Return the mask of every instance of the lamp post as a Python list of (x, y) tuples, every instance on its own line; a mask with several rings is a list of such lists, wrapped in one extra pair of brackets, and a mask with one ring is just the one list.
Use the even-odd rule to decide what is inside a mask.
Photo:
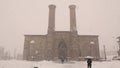
[(105, 60), (107, 59), (106, 54), (106, 48), (104, 44), (103, 46), (104, 48)]
[(90, 43), (90, 56), (92, 56), (92, 46), (96, 43), (92, 41)]

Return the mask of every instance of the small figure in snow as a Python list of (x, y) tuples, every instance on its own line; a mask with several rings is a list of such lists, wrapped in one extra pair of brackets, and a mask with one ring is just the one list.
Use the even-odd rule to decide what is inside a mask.
[(88, 66), (87, 64), (88, 68), (91, 68), (92, 64), (92, 59), (88, 59), (87, 62)]

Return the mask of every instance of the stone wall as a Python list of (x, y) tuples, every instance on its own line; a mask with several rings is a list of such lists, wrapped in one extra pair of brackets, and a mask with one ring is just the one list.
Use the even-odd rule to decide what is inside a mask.
[(45, 49), (47, 48), (45, 48), (47, 44), (46, 40), (46, 36), (36, 35), (25, 35), (25, 39), (24, 48), (24, 54), (23, 52), (24, 56), (24, 59), (29, 60), (41, 60), (45, 59), (45, 52), (46, 54)]
[(80, 50), (82, 58), (83, 57), (88, 56), (92, 56), (98, 58), (100, 57), (99, 48), (99, 43), (98, 36), (92, 35), (80, 35), (79, 38), (78, 43), (79, 41)]

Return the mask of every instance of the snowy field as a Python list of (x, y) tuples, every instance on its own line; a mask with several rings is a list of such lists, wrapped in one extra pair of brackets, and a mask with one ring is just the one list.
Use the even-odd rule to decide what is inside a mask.
[[(86, 61), (74, 61), (66, 62), (63, 64), (57, 61), (45, 61), (35, 62), (21, 61), (14, 60), (10, 60), (8, 61), (0, 61), (0, 68), (34, 68), (36, 66), (40, 68), (87, 68), (87, 66), (85, 65), (87, 65)], [(99, 61), (93, 61), (92, 68), (120, 68), (120, 61), (116, 61), (118, 60), (114, 61), (101, 61), (103, 62)]]

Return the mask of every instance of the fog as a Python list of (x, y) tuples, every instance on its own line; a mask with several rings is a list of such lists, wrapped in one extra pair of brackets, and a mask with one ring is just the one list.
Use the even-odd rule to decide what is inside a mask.
[(43, 35), (47, 34), (48, 24), (48, 11), (49, 13), (48, 6), (50, 4), (55, 4), (56, 6), (56, 21), (55, 26), (56, 24), (55, 30), (58, 31), (70, 31), (69, 10), (68, 6), (75, 3), (76, 7), (77, 28), (79, 35), (99, 35), (100, 50), (104, 49), (103, 48), (103, 45), (106, 45), (106, 49), (109, 50), (115, 50), (115, 52), (118, 48), (118, 46), (117, 42), (116, 37), (120, 36), (120, 0), (0, 0), (0, 46), (6, 47), (5, 48), (6, 50), (11, 52), (12, 54), (15, 50), (18, 53), (22, 53), (24, 44), (24, 35)]

